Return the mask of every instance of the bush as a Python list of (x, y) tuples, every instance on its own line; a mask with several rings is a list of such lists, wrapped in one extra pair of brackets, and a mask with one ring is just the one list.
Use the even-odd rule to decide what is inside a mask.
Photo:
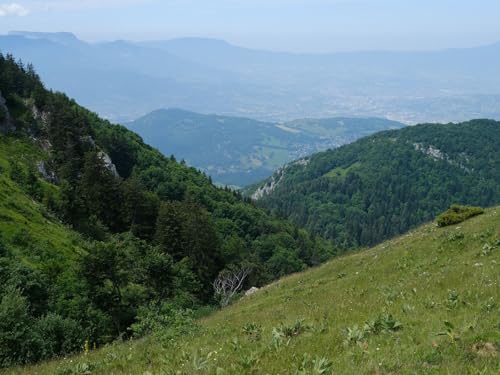
[(50, 313), (37, 320), (33, 328), (33, 333), (38, 342), (40, 359), (47, 359), (59, 355), (68, 355), (82, 349), (85, 338), (85, 334), (79, 324), (75, 320), (64, 318), (54, 313)]
[(482, 214), (484, 211), (481, 207), (477, 207), (456, 205), (452, 205), (448, 210), (441, 214), (437, 218), (437, 222), (438, 226), (442, 227), (451, 225), (459, 223), (464, 221), (469, 218)]
[(164, 303), (160, 307), (153, 304), (147, 307), (140, 307), (138, 313), (136, 323), (132, 324), (131, 327), (134, 337), (141, 337), (149, 334), (153, 334), (157, 336), (166, 336), (172, 338), (189, 333), (196, 328), (196, 324), (193, 319), (193, 314), (191, 310), (180, 309), (168, 303)]
[(10, 289), (4, 295), (0, 302), (0, 368), (26, 363), (32, 356), (30, 348), (33, 339), (30, 333), (32, 322), (29, 312), (29, 306), (26, 298), (22, 296), (18, 289)]
[(36, 320), (30, 313), (30, 306), (26, 297), (22, 295), (19, 289), (9, 287), (0, 301), (0, 368), (24, 364), (61, 355), (71, 354), (81, 349), (85, 335), (78, 323), (70, 319), (66, 319), (56, 314), (50, 313)]

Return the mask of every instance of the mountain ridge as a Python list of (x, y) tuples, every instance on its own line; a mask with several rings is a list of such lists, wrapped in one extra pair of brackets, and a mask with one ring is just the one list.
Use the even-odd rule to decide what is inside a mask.
[(140, 45), (144, 44), (181, 43), (185, 41), (195, 43), (209, 43), (221, 46), (229, 46), (250, 51), (281, 54), (300, 55), (309, 55), (313, 56), (322, 55), (350, 54), (365, 53), (418, 53), (425, 52), (429, 53), (473, 49), (487, 49), (500, 47), (500, 40), (492, 42), (479, 44), (471, 46), (451, 47), (445, 47), (441, 48), (412, 50), (404, 49), (363, 49), (348, 51), (341, 51), (307, 52), (277, 51), (259, 48), (246, 47), (229, 41), (224, 39), (199, 36), (178, 37), (166, 39), (157, 39), (153, 40), (137, 41), (125, 39), (119, 39), (91, 42), (80, 39), (75, 33), (66, 31), (54, 32), (40, 32), (21, 30), (10, 30), (6, 35), (29, 37), (33, 39), (45, 39), (57, 41), (75, 41), (93, 44), (103, 44), (115, 42), (120, 42), (136, 44)]
[(200, 169), (211, 176), (216, 182), (240, 187), (257, 182), (271, 175), (273, 171), (289, 161), (306, 156), (318, 151), (336, 147), (381, 130), (404, 127), (402, 123), (378, 118), (347, 118), (343, 117), (324, 119), (306, 119), (287, 122), (264, 122), (247, 118), (212, 114), (202, 114), (173, 108), (153, 111), (149, 114), (125, 125), (138, 133), (148, 142), (167, 154), (174, 154), (186, 160), (188, 164)]

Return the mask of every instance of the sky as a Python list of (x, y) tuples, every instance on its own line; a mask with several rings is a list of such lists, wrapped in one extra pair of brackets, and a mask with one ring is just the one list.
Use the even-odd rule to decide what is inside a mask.
[(423, 50), (484, 45), (500, 41), (500, 0), (52, 0), (48, 1), (30, 0), (0, 0), (0, 34), (13, 30), (42, 31), (70, 31), (86, 41), (99, 41), (121, 39), (135, 40), (168, 39), (180, 37), (204, 37), (224, 39), (237, 45), (270, 50), (301, 52), (327, 52), (361, 50)]

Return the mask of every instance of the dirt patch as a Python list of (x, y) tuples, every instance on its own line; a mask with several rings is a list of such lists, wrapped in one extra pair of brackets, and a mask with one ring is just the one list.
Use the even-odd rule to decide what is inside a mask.
[(476, 354), (481, 357), (496, 357), (500, 354), (498, 349), (495, 345), (495, 344), (488, 342), (479, 342), (481, 343), (477, 343), (472, 346), (472, 352)]

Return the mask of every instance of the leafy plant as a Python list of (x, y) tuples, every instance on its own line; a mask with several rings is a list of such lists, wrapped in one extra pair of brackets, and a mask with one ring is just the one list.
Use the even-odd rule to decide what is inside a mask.
[(251, 370), (256, 366), (257, 366), (260, 360), (259, 356), (257, 352), (251, 352), (251, 353), (247, 355), (243, 355), (240, 359), (238, 363), (243, 369), (247, 371)]
[(455, 290), (451, 290), (453, 291), (449, 291), (445, 304), (449, 309), (454, 309), (458, 307), (460, 303), (460, 298), (458, 292)]
[(248, 323), (244, 325), (242, 329), (243, 333), (253, 340), (256, 341), (260, 340), (262, 331), (262, 328), (258, 325), (254, 323)]
[(322, 375), (333, 374), (333, 362), (326, 358), (317, 356), (313, 358), (308, 354), (304, 354), (304, 355), (294, 375)]
[(482, 256), (487, 256), (491, 254), (496, 247), (496, 246), (489, 243), (485, 243), (482, 248), (480, 254)]
[(94, 373), (94, 372), (97, 368), (98, 367), (96, 363), (88, 362), (83, 362), (76, 364), (73, 368), (69, 368), (59, 374), (60, 375), (90, 375)]
[(364, 327), (357, 326), (359, 325), (354, 325), (353, 327), (346, 327), (344, 344), (348, 345), (353, 344), (358, 344), (364, 341), (364, 340), (368, 332)]
[(310, 325), (306, 324), (304, 319), (297, 319), (294, 323), (290, 325), (282, 324), (279, 326), (273, 329), (280, 333), (283, 337), (290, 338), (298, 335), (310, 329), (311, 327)]
[(456, 232), (452, 232), (448, 237), (448, 241), (455, 242), (453, 241), (458, 241), (464, 239), (464, 233), (454, 231)]
[(437, 333), (437, 336), (445, 336), (449, 338), (452, 343), (454, 343), (460, 338), (459, 334), (452, 323), (448, 321), (444, 321), (445, 330)]
[(399, 331), (403, 327), (402, 323), (395, 319), (391, 314), (387, 313), (382, 313), (377, 318), (364, 322), (366, 323), (362, 326), (355, 325), (346, 329), (345, 336), (344, 344), (348, 345), (353, 344), (359, 344), (363, 342), (369, 335), (376, 335), (384, 332), (389, 333)]
[(313, 374), (317, 374), (319, 375), (324, 374), (328, 374), (333, 372), (333, 362), (323, 357), (316, 357), (313, 361), (312, 366), (313, 364), (312, 372)]
[(382, 332), (394, 332), (399, 330), (403, 327), (402, 323), (395, 319), (391, 314), (387, 313), (383, 313), (373, 320), (367, 321), (364, 326), (365, 331), (375, 334), (378, 334)]
[(213, 355), (213, 352), (208, 353), (205, 357), (201, 352), (202, 351), (195, 351), (192, 357), (191, 364), (193, 369), (197, 371), (207, 370), (209, 366), (211, 356)]
[(497, 306), (497, 304), (494, 298), (492, 297), (489, 298), (489, 299), (482, 304), (482, 309), (487, 312), (489, 312), (494, 311), (494, 310)]

